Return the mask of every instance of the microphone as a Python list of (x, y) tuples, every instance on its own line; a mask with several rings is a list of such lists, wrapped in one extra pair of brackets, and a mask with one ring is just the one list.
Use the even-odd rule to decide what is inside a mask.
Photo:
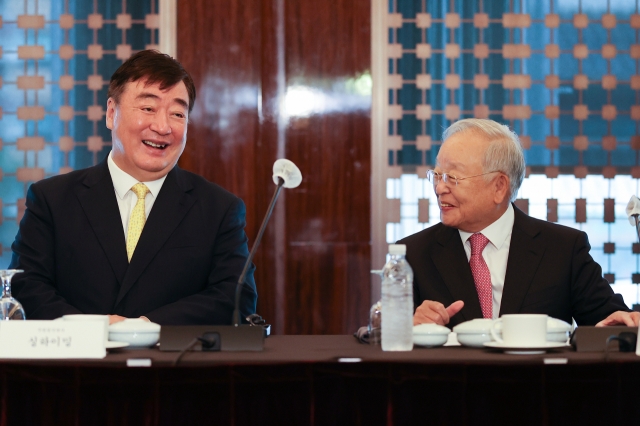
[(282, 188), (294, 188), (300, 185), (302, 179), (302, 175), (298, 167), (292, 161), (285, 159), (278, 159), (273, 166), (273, 182), (277, 185), (271, 201), (264, 218), (252, 248), (236, 285), (235, 298), (235, 308), (233, 313), (232, 324), (237, 328), (240, 323), (240, 312), (239, 308), (242, 289), (247, 273), (260, 242), (275, 205), (275, 203)]
[(273, 181), (277, 186), (253, 246), (245, 263), (236, 285), (234, 309), (231, 325), (167, 326), (162, 326), (160, 337), (160, 351), (179, 351), (180, 355), (175, 359), (174, 366), (178, 363), (185, 353), (190, 350), (213, 351), (262, 351), (264, 346), (264, 339), (268, 332), (269, 327), (261, 317), (254, 313), (246, 319), (250, 321), (250, 325), (241, 325), (240, 316), (240, 302), (242, 290), (249, 269), (275, 205), (278, 196), (282, 188), (295, 188), (302, 182), (302, 176), (300, 170), (293, 162), (285, 159), (279, 159), (273, 165)]
[(635, 224), (637, 235), (638, 233), (638, 239), (640, 243), (640, 223), (639, 219), (640, 213), (640, 200), (636, 195), (632, 195), (630, 199), (626, 208), (626, 212), (630, 223), (633, 227)]

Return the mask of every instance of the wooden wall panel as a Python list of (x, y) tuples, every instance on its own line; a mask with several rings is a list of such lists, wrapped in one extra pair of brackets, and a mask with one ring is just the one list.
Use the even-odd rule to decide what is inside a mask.
[(297, 320), (287, 325), (287, 334), (340, 334), (353, 332), (366, 323), (370, 302), (368, 287), (370, 281), (369, 262), (366, 256), (370, 254), (370, 245), (363, 243), (311, 244), (305, 243), (289, 244), (289, 265), (287, 278), (290, 285), (286, 297), (286, 310), (289, 317)]
[(260, 27), (246, 22), (259, 21), (259, 1), (250, 1), (231, 2), (203, 1), (189, 2), (189, 7), (179, 7), (178, 40), (178, 58), (189, 71), (195, 80), (197, 92), (196, 104), (191, 116), (186, 149), (180, 161), (180, 165), (221, 184), (234, 193), (247, 195), (255, 193), (254, 179), (244, 179), (244, 169), (254, 167), (258, 153), (256, 142), (260, 133), (259, 124), (260, 52), (253, 48), (261, 42)]
[[(277, 112), (271, 104), (277, 92), (276, 41), (275, 33), (277, 14), (275, 2), (263, 2), (259, 0), (218, 1), (197, 0), (183, 3), (178, 12), (178, 58), (190, 72), (196, 84), (197, 100), (189, 125), (187, 146), (180, 161), (180, 166), (199, 174), (231, 191), (243, 199), (247, 207), (247, 232), (252, 246), (263, 216), (271, 198), (274, 186), (271, 180), (272, 164), (277, 158), (277, 124)], [(284, 208), (281, 199), (275, 210), (259, 251), (254, 259), (259, 296), (258, 312), (274, 324), (274, 331), (283, 332), (281, 324), (274, 323), (277, 311), (277, 285), (284, 286), (284, 271), (274, 266), (283, 262), (275, 255), (285, 249), (276, 246), (279, 217), (283, 216)]]
[[(270, 180), (273, 161), (283, 155), (300, 166), (304, 179), (299, 188), (283, 192), (255, 260), (259, 295), (258, 312), (273, 324), (274, 332), (293, 334), (350, 333), (366, 323), (370, 297), (370, 113), (368, 103), (353, 105), (353, 85), (347, 82), (370, 75), (370, 1), (337, 0), (330, 2), (236, 0), (220, 2), (194, 0), (181, 3), (178, 13), (178, 58), (193, 75), (198, 91), (198, 98), (190, 124), (187, 148), (180, 162), (182, 167), (199, 173), (242, 197), (247, 204), (248, 234), (252, 244), (274, 188)], [(298, 89), (314, 94), (308, 100), (314, 108), (301, 104), (304, 113), (294, 110), (285, 111), (287, 89), (291, 93)], [(327, 101), (330, 107), (316, 106), (318, 97)]]

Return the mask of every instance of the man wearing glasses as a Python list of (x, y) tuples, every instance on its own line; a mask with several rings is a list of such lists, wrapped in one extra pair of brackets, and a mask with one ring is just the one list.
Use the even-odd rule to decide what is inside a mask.
[(427, 177), (433, 184), (440, 210), (441, 223), (399, 241), (407, 246), (407, 258), (414, 270), (414, 324), (435, 323), (451, 326), (476, 318), (496, 318), (504, 314), (521, 313), (543, 313), (570, 323), (574, 318), (578, 325), (618, 325), (639, 326), (640, 312), (629, 312), (620, 295), (613, 293), (609, 284), (602, 276), (602, 270), (589, 254), (590, 247), (586, 234), (581, 231), (529, 217), (513, 205), (525, 173), (524, 157), (517, 135), (506, 126), (490, 120), (466, 119), (455, 123), (445, 130), (435, 169), (428, 172)]

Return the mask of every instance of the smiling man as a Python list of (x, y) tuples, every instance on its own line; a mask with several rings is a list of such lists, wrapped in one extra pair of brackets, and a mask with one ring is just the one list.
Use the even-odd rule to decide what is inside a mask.
[(438, 199), (441, 223), (399, 241), (407, 246), (407, 258), (414, 271), (414, 324), (435, 323), (451, 326), (476, 318), (496, 318), (504, 314), (521, 313), (541, 313), (569, 322), (573, 319), (580, 325), (638, 325), (640, 313), (629, 311), (621, 296), (613, 293), (609, 284), (602, 276), (602, 270), (589, 254), (590, 247), (585, 232), (529, 217), (513, 205), (525, 173), (524, 157), (517, 135), (505, 126), (490, 120), (466, 119), (455, 123), (445, 130), (435, 169), (427, 173)]
[[(176, 164), (185, 147), (188, 121), (196, 96), (193, 80), (179, 63), (167, 55), (148, 50), (135, 54), (118, 68), (111, 78), (108, 94), (106, 124), (112, 133), (112, 150), (106, 159), (96, 166), (43, 180), (30, 186), (27, 196), (26, 210), (14, 243), (11, 268), (26, 270), (13, 279), (14, 296), (23, 304), (29, 319), (52, 319), (67, 314), (102, 314), (111, 316), (111, 323), (130, 317), (142, 317), (161, 324), (230, 324), (232, 316), (235, 286), (248, 255), (244, 203), (234, 195), (196, 175), (180, 169)], [(243, 289), (240, 312), (245, 316), (255, 312), (257, 295), (251, 267)]]

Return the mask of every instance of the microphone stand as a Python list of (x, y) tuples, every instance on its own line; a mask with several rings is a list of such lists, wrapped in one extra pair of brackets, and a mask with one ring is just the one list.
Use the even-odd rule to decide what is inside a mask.
[(258, 315), (252, 314), (249, 318), (252, 324), (246, 325), (241, 325), (240, 316), (240, 299), (245, 280), (255, 254), (275, 205), (278, 196), (285, 182), (284, 178), (278, 177), (278, 184), (253, 246), (238, 280), (235, 292), (235, 302), (232, 320), (232, 325), (215, 325), (209, 326), (205, 325), (191, 326), (162, 326), (160, 338), (160, 351), (180, 351), (180, 354), (174, 363), (175, 366), (185, 353), (190, 350), (215, 351), (263, 351), (265, 334), (268, 334), (268, 325), (256, 324), (252, 318), (261, 319)]
[(184, 353), (189, 350), (216, 351), (262, 351), (264, 347), (264, 337), (269, 334), (270, 326), (258, 315), (253, 313), (246, 319), (250, 321), (250, 325), (242, 325), (240, 317), (240, 301), (245, 280), (254, 257), (274, 208), (275, 203), (282, 188), (295, 188), (302, 182), (302, 175), (296, 165), (287, 159), (277, 159), (273, 167), (273, 179), (277, 186), (252, 248), (237, 282), (235, 292), (234, 308), (231, 325), (162, 326), (160, 338), (160, 351), (182, 351), (176, 362), (177, 363)]
[(278, 177), (278, 183), (275, 191), (258, 233), (257, 236), (238, 281), (236, 286), (235, 297), (235, 310), (234, 308), (232, 323), (237, 328), (240, 324), (240, 314), (239, 309), (242, 290), (247, 273), (258, 246), (260, 243), (268, 222), (275, 206), (275, 203), (285, 182), (281, 177)]
[[(640, 242), (640, 227), (639, 214), (636, 213), (636, 214), (631, 215), (634, 217), (635, 221), (636, 230), (638, 238), (639, 244)], [(635, 311), (640, 311), (640, 304), (637, 303), (632, 305), (632, 310)], [(640, 292), (640, 285), (636, 285), (637, 289), (637, 299), (639, 299), (638, 295)]]

